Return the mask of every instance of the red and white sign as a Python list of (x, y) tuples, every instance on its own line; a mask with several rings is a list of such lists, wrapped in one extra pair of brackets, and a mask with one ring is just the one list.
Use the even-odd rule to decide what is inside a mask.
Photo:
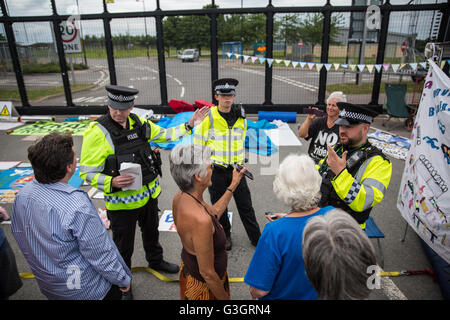
[(299, 41), (298, 42), (298, 47), (302, 47), (303, 45), (303, 41), (301, 40)]
[(65, 20), (67, 21), (62, 21), (59, 27), (61, 34), (64, 49), (65, 53), (81, 53), (82, 51), (80, 36), (80, 33), (76, 26), (75, 22), (72, 20)]
[(406, 42), (404, 41), (403, 43), (402, 41), (401, 48), (402, 53), (404, 53), (406, 49)]

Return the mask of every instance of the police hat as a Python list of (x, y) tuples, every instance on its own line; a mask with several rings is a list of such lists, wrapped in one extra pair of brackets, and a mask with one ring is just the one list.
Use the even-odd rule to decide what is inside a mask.
[(137, 89), (121, 86), (113, 85), (106, 85), (105, 88), (107, 92), (108, 100), (108, 105), (114, 109), (122, 110), (126, 110), (132, 107), (135, 99), (135, 95), (139, 92)]
[(365, 123), (369, 124), (373, 122), (373, 118), (377, 115), (377, 113), (365, 107), (345, 102), (338, 102), (337, 105), (340, 110), (338, 119), (334, 121), (334, 124), (339, 125), (350, 126)]
[(218, 79), (213, 82), (213, 88), (214, 94), (221, 95), (234, 95), (235, 93), (236, 86), (238, 85), (239, 81), (235, 79), (231, 78), (221, 78), (223, 79)]

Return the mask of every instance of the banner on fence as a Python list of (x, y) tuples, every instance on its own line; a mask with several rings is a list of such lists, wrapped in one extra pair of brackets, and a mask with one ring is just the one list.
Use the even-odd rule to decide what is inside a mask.
[(405, 166), (398, 196), (397, 206), (404, 218), (422, 239), (438, 254), (450, 264), (450, 193), (448, 188), (450, 180), (450, 80), (435, 63), (430, 60), (430, 68), (426, 78), (423, 91), (410, 141), (411, 145), (405, 161)]

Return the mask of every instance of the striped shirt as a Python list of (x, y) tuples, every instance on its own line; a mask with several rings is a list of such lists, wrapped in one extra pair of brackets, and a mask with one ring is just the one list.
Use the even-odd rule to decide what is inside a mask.
[(113, 241), (104, 227), (95, 207), (85, 191), (75, 189), (67, 184), (59, 182), (51, 184), (42, 184), (34, 180), (29, 183), (18, 193), (13, 206), (11, 229), (13, 235), (30, 266), (42, 293), (49, 299), (94, 300), (103, 299), (108, 292), (112, 284), (125, 288), (130, 282), (132, 276)]

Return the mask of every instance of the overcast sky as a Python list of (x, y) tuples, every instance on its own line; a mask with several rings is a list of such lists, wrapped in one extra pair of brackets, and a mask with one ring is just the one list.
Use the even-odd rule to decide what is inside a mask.
[[(6, 0), (10, 16), (52, 15), (50, 0)], [(50, 24), (46, 22), (38, 23), (14, 24), (14, 30), (18, 42), (30, 43), (51, 41)], [(102, 0), (78, 0), (78, 6), (76, 0), (55, 0), (58, 14), (75, 14), (79, 8), (81, 14), (98, 13), (103, 12)], [(114, 4), (108, 4), (108, 11), (113, 12), (125, 12), (144, 11), (152, 11), (156, 9), (156, 0), (115, 0)], [(111, 26), (113, 35), (124, 34), (136, 35), (145, 33), (144, 19), (132, 19), (112, 19)], [(211, 0), (160, 0), (160, 6), (162, 10), (200, 9), (207, 4), (211, 4)], [(230, 8), (251, 7), (266, 7), (269, 0), (216, 0), (215, 4), (222, 8)], [(392, 13), (390, 21), (389, 31), (407, 32), (410, 17), (401, 13)], [(325, 4), (327, 0), (272, 0), (273, 6), (320, 6)], [(84, 35), (103, 35), (103, 25), (101, 20), (95, 21), (82, 21), (82, 27)], [(421, 18), (418, 24), (419, 33), (428, 33), (432, 12), (421, 13)], [(147, 30), (149, 35), (156, 35), (154, 18), (147, 18)], [(350, 5), (352, 0), (331, 0), (331, 5)], [(407, 4), (410, 0), (391, 0), (391, 4)], [(416, 0), (415, 3), (436, 3), (436, 0)], [(437, 0), (437, 2), (446, 2), (446, 0)], [(4, 33), (2, 26), (0, 32)]]

